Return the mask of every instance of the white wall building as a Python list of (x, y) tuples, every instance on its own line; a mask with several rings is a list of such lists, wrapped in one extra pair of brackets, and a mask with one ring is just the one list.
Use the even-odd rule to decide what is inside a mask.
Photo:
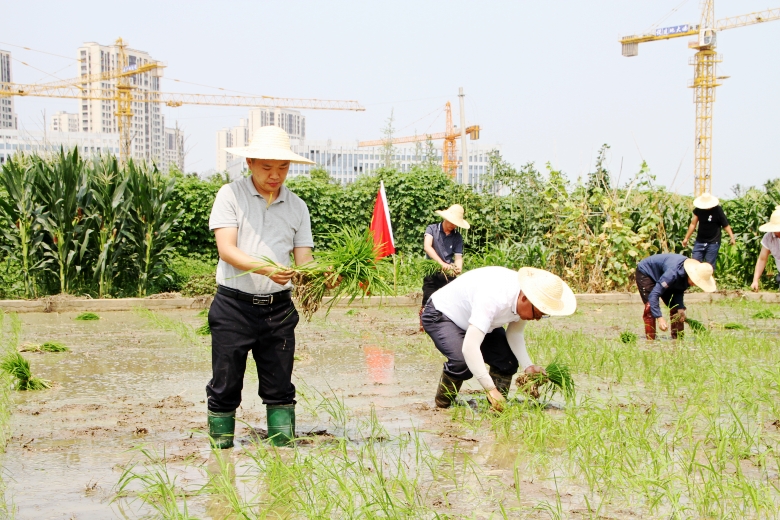
[(0, 164), (5, 162), (17, 152), (31, 153), (36, 152), (40, 154), (57, 153), (62, 146), (67, 150), (77, 146), (80, 153), (86, 157), (96, 154), (119, 154), (119, 141), (118, 134), (113, 134), (78, 132), (28, 132), (24, 130), (8, 129), (0, 129)]
[(49, 130), (56, 132), (79, 132), (79, 114), (60, 111), (54, 114), (50, 119)]
[[(17, 117), (14, 110), (14, 97), (2, 97), (0, 100), (0, 129), (16, 129), (18, 125)], [(12, 82), (11, 53), (0, 49), (0, 83), (8, 83)]]
[(179, 169), (179, 171), (184, 172), (184, 161), (185, 157), (184, 146), (184, 137), (182, 131), (178, 127), (174, 128), (170, 128), (166, 127), (164, 130), (165, 134), (165, 162), (168, 168), (174, 166)]

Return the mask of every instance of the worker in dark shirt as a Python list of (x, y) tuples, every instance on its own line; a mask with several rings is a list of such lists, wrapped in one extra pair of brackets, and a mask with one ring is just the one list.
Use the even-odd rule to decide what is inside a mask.
[(717, 198), (707, 192), (694, 199), (693, 217), (682, 244), (685, 248), (698, 223), (698, 231), (693, 249), (692, 258), (697, 260), (706, 262), (711, 264), (714, 272), (721, 240), (721, 228), (725, 229), (729, 235), (731, 245), (735, 245), (735, 236), (728, 220)]
[(711, 264), (688, 258), (679, 254), (657, 254), (644, 259), (638, 265), (636, 272), (636, 283), (643, 302), (645, 304), (643, 318), (647, 340), (654, 340), (656, 336), (656, 319), (660, 329), (665, 332), (668, 327), (660, 309), (659, 298), (670, 308), (671, 334), (672, 339), (676, 339), (683, 330), (686, 316), (683, 295), (689, 286), (696, 285), (706, 292), (715, 292), (716, 284), (712, 276), (713, 270)]
[[(435, 213), (444, 219), (439, 223), (427, 226), (424, 237), (424, 249), (427, 258), (434, 260), (441, 265), (441, 271), (425, 277), (423, 281), (423, 295), (420, 316), (428, 300), (433, 293), (446, 285), (462, 272), (463, 262), (463, 240), (458, 228), (469, 229), (470, 225), (464, 218), (464, 208), (457, 203), (444, 210), (437, 210)], [(422, 321), (420, 325), (422, 331)]]

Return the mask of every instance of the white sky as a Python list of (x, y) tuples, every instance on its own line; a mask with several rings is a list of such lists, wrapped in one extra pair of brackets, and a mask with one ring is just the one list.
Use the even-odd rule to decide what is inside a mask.
[[(23, 50), (8, 44), (25, 46), (75, 58), (77, 47), (87, 40), (109, 45), (119, 36), (167, 64), (162, 90), (216, 93), (211, 89), (169, 81), (175, 79), (249, 93), (306, 98), (357, 99), (368, 109), (364, 112), (306, 111), (309, 139), (353, 140), (378, 138), (392, 107), (399, 135), (443, 131), (443, 118), (423, 117), (451, 100), (458, 123), (457, 87), (465, 88), (467, 124), (481, 124), (484, 143), (501, 143), (505, 158), (518, 165), (533, 160), (541, 170), (548, 161), (574, 179), (590, 170), (601, 143), (611, 144), (609, 168), (625, 182), (645, 158), (659, 182), (681, 193), (692, 193), (694, 107), (688, 83), (693, 74), (686, 38), (641, 44), (637, 58), (622, 58), (618, 36), (644, 31), (668, 15), (658, 26), (698, 23), (699, 0), (479, 1), (311, 1), (281, 2), (237, 1), (167, 1), (101, 2), (80, 0), (39, 2), (0, 0), (0, 48), (12, 51), (13, 57), (60, 78), (77, 76), (76, 61)], [(718, 37), (718, 51), (725, 57), (718, 74), (731, 76), (717, 91), (714, 121), (714, 193), (728, 196), (733, 184), (758, 185), (780, 175), (780, 95), (780, 25), (779, 21), (721, 32)], [(165, 109), (167, 127), (178, 121), (187, 134), (187, 170), (203, 172), (215, 166), (215, 131), (236, 124), (248, 111), (241, 108), (186, 107)], [(20, 123), (30, 130), (41, 129), (43, 110), (77, 112), (76, 101), (15, 98)], [(716, 0), (716, 19), (780, 6), (778, 0)], [(19, 83), (52, 80), (51, 76), (13, 61), (14, 80)]]

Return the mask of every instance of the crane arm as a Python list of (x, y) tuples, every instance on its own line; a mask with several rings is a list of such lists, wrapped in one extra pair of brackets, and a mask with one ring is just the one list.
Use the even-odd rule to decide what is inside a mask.
[[(401, 144), (431, 140), (444, 139), (448, 136), (446, 132), (441, 132), (439, 133), (418, 135), (394, 138), (389, 141), (390, 144)], [(380, 139), (379, 140), (361, 141), (358, 143), (358, 147), (382, 146), (388, 143), (389, 140)]]
[(761, 23), (780, 19), (780, 7), (768, 10), (741, 15), (722, 19), (717, 21), (715, 29), (719, 31)]

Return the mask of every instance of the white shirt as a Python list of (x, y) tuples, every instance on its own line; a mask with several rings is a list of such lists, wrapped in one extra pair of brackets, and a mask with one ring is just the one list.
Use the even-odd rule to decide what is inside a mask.
[(462, 329), (466, 330), (470, 323), (486, 334), (497, 328), (521, 320), (515, 307), (521, 290), (517, 271), (501, 267), (484, 267), (464, 273), (452, 282), (435, 292), (431, 297), (434, 307), (441, 312)]
[(775, 236), (774, 232), (767, 232), (762, 239), (761, 244), (764, 247), (768, 249), (775, 259), (778, 270), (780, 270), (780, 238)]

